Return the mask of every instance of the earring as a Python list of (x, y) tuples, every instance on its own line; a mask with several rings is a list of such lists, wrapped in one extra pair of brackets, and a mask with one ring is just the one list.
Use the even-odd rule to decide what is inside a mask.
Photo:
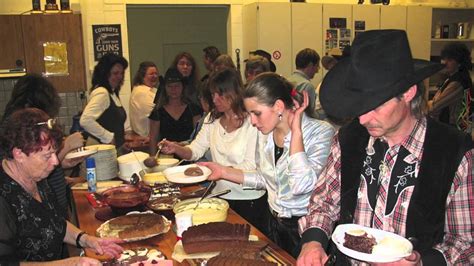
[(281, 122), (282, 118), (282, 113), (280, 112), (279, 111), (278, 116), (278, 117)]

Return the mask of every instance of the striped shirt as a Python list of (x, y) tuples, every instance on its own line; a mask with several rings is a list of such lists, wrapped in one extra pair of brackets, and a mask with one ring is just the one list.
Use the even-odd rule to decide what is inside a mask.
[(278, 213), (279, 217), (287, 218), (306, 215), (310, 196), (316, 182), (326, 162), (329, 152), (331, 140), (334, 135), (334, 128), (328, 123), (323, 121), (310, 118), (304, 114), (301, 122), (303, 137), (304, 151), (290, 155), (289, 153), (291, 138), (291, 131), (284, 137), (284, 143), (283, 152), (279, 160), (275, 163), (275, 143), (273, 138), (273, 134), (265, 135), (259, 132), (257, 144), (256, 159), (257, 171), (248, 170), (244, 172), (244, 181), (243, 186), (249, 188), (266, 189), (268, 194), (268, 201), (271, 209)]
[[(442, 243), (438, 244), (432, 247), (442, 253), (448, 265), (472, 265), (474, 261), (474, 248), (473, 244), (474, 236), (474, 188), (472, 155), (474, 150), (470, 150), (465, 153), (457, 170), (449, 193), (446, 200), (445, 236)], [(335, 223), (339, 218), (340, 213), (341, 163), (341, 152), (337, 136), (335, 135), (326, 167), (323, 171), (311, 198), (308, 215), (299, 220), (299, 229), (301, 234), (311, 228), (318, 228), (322, 230), (330, 237)], [(354, 218), (354, 223), (375, 228), (372, 216), (378, 216), (382, 222), (380, 229), (405, 236), (406, 220), (408, 207), (414, 186), (406, 187), (400, 195), (392, 211), (386, 214), (387, 201), (379, 197), (373, 210), (368, 200), (366, 182), (362, 174)], [(401, 143), (388, 148), (384, 156), (384, 161), (388, 170), (381, 172), (380, 190), (388, 191), (390, 179), (397, 178), (391, 175), (401, 146), (409, 152), (408, 160), (416, 165), (414, 171), (415, 178), (417, 176), (423, 152), (423, 146), (427, 123), (426, 119), (420, 119), (417, 123), (409, 136)], [(369, 144), (374, 142), (374, 138), (370, 137)]]

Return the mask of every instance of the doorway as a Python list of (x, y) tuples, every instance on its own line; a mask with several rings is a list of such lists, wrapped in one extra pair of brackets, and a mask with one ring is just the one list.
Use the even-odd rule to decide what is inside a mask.
[(215, 46), (223, 53), (227, 53), (227, 26), (229, 14), (229, 5), (127, 5), (127, 16), (130, 62), (130, 71), (132, 78), (135, 74), (141, 61), (153, 61), (157, 66), (161, 75), (163, 75), (171, 64), (176, 54), (185, 51), (191, 53), (195, 59), (197, 64), (200, 76), (204, 75), (207, 71), (204, 66), (202, 49), (211, 45)]

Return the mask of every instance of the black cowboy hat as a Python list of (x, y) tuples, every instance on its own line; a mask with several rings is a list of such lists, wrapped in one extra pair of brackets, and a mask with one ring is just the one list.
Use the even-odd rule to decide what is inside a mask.
[(339, 61), (327, 74), (322, 83), (320, 93), (320, 102), (326, 113), (337, 118), (346, 118), (359, 116), (375, 108), (394, 97), (399, 95), (406, 91), (412, 86), (442, 69), (443, 65), (426, 61), (412, 58), (406, 32), (402, 30), (371, 30), (357, 35), (352, 44), (350, 56)]
[(184, 79), (180, 72), (175, 68), (169, 68), (166, 72), (165, 74), (164, 81), (165, 84), (170, 83), (180, 82), (184, 82)]

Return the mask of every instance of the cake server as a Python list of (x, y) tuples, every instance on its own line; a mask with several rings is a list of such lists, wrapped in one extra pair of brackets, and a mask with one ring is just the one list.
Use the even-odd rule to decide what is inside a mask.
[(232, 191), (230, 189), (226, 189), (228, 190), (225, 190), (213, 193), (208, 194), (205, 198), (211, 198), (223, 195), (228, 193)]

